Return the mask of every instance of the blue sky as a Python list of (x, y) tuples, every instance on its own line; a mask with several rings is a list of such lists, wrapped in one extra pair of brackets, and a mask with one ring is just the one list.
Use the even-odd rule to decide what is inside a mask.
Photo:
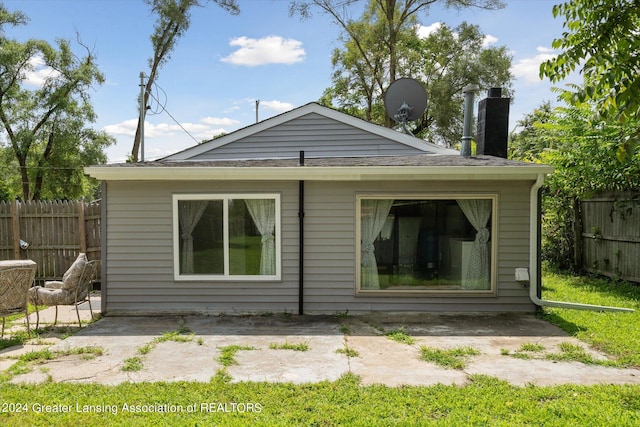
[[(213, 4), (193, 10), (191, 28), (178, 42), (169, 62), (161, 69), (157, 83), (161, 89), (155, 94), (162, 102), (152, 104), (146, 122), (146, 160), (152, 160), (193, 145), (199, 141), (255, 123), (255, 100), (260, 99), (259, 116), (261, 120), (316, 100), (330, 84), (332, 50), (341, 46), (338, 40), (340, 29), (325, 15), (317, 11), (312, 19), (304, 21), (288, 15), (289, 0), (239, 0), (241, 14), (232, 16)], [(77, 31), (84, 43), (94, 49), (99, 67), (106, 77), (106, 83), (94, 90), (91, 96), (98, 119), (92, 127), (105, 130), (117, 139), (117, 144), (107, 150), (109, 162), (122, 162), (130, 152), (138, 114), (136, 99), (139, 92), (139, 72), (148, 72), (147, 60), (152, 53), (150, 40), (154, 19), (143, 0), (22, 0), (3, 2), (10, 11), (21, 10), (31, 19), (26, 26), (6, 29), (6, 36), (20, 40), (35, 38), (52, 42), (57, 38), (75, 40)], [(538, 79), (538, 68), (541, 61), (552, 55), (551, 42), (562, 34), (562, 20), (553, 18), (550, 8), (560, 0), (506, 0), (507, 7), (499, 11), (469, 10), (459, 12), (435, 7), (419, 18), (425, 28), (441, 22), (453, 27), (464, 21), (479, 25), (493, 46), (505, 46), (512, 52), (515, 96), (511, 109), (510, 126), (545, 101), (556, 99), (549, 82)], [(358, 9), (354, 9), (353, 16), (359, 17)], [(31, 76), (37, 85), (37, 73)], [(189, 132), (183, 131), (176, 121)]]

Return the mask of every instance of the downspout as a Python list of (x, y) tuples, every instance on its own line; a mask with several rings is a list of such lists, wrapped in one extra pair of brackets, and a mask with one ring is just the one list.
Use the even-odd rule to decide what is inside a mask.
[(107, 291), (107, 284), (108, 280), (107, 273), (107, 237), (108, 211), (107, 207), (108, 197), (107, 190), (108, 192), (107, 181), (101, 181), (101, 216), (100, 225), (101, 239), (100, 246), (101, 254), (100, 259), (101, 277), (100, 282), (101, 290), (101, 312), (104, 316), (108, 313), (107, 308), (107, 302), (108, 298)]
[[(299, 210), (298, 214), (299, 218), (299, 280), (298, 303), (298, 315), (304, 315), (304, 215), (305, 217), (304, 208), (304, 197), (305, 181), (300, 179), (299, 184)], [(304, 151), (300, 151), (300, 155), (299, 166), (304, 166), (305, 162)]]
[(542, 281), (541, 276), (539, 243), (541, 235), (539, 230), (540, 218), (539, 193), (544, 181), (544, 174), (538, 174), (536, 181), (531, 188), (530, 197), (530, 280), (529, 292), (531, 301), (535, 304), (542, 307), (555, 307), (559, 308), (615, 312), (634, 312), (633, 309), (626, 308), (594, 305), (557, 301), (541, 300)]

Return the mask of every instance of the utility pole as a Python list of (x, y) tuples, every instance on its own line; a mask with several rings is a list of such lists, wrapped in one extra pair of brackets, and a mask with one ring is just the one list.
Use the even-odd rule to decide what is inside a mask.
[(140, 161), (144, 162), (145, 159), (144, 154), (144, 124), (146, 112), (146, 108), (144, 98), (144, 93), (145, 89), (144, 78), (145, 77), (144, 72), (140, 72), (140, 108), (140, 155)]

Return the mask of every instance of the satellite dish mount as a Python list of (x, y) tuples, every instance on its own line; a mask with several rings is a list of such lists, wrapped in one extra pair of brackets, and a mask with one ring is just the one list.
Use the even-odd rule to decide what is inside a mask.
[(422, 84), (415, 80), (410, 78), (402, 78), (393, 82), (387, 90), (384, 97), (385, 109), (388, 115), (395, 121), (400, 124), (403, 130), (406, 134), (413, 135), (409, 129), (407, 123), (418, 119), (425, 112), (427, 103), (427, 94)]

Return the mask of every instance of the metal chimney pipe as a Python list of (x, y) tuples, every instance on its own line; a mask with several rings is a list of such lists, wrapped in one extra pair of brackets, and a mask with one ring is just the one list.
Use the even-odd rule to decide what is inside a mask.
[(471, 149), (473, 113), (473, 107), (475, 92), (479, 91), (479, 86), (476, 84), (469, 84), (463, 88), (464, 100), (464, 116), (463, 131), (461, 153), (462, 157), (471, 157)]

